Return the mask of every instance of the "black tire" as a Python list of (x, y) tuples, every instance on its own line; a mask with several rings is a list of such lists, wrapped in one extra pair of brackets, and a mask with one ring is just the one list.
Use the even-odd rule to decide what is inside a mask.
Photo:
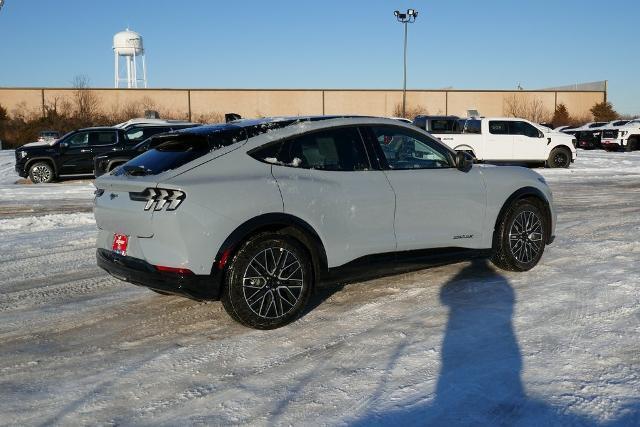
[(569, 168), (571, 161), (571, 151), (563, 147), (555, 147), (550, 153), (549, 157), (547, 161), (547, 166), (550, 168)]
[(290, 323), (300, 316), (306, 305), (313, 287), (314, 275), (311, 259), (307, 250), (300, 242), (290, 236), (274, 233), (262, 233), (251, 238), (241, 246), (228, 264), (225, 276), (225, 286), (221, 300), (226, 311), (233, 319), (246, 326), (256, 329), (275, 329)]
[(625, 151), (630, 152), (638, 149), (638, 145), (639, 143), (637, 138), (630, 138), (627, 142), (627, 144), (625, 148)]
[(34, 184), (45, 183), (49, 183), (55, 181), (55, 174), (53, 169), (51, 165), (47, 162), (35, 162), (29, 169), (29, 177)]
[(527, 271), (533, 268), (539, 262), (545, 248), (548, 225), (540, 203), (529, 199), (522, 199), (514, 202), (507, 210), (497, 225), (494, 237), (493, 255), (490, 261), (500, 269), (511, 271)]

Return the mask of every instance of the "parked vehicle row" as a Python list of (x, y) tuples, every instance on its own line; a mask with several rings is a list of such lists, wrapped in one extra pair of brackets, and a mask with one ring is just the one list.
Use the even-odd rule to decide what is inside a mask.
[[(185, 121), (150, 119), (134, 119), (111, 127), (96, 127), (80, 129), (68, 133), (58, 139), (52, 139), (35, 142), (21, 146), (15, 151), (16, 159), (15, 169), (20, 177), (29, 177), (33, 183), (45, 183), (54, 181), (64, 176), (83, 175), (94, 175), (94, 157), (109, 153), (128, 151), (137, 144), (153, 135), (170, 131), (196, 126), (197, 124)], [(112, 168), (123, 163), (111, 162), (108, 166)]]
[[(528, 271), (538, 263), (546, 245), (553, 241), (556, 218), (551, 191), (541, 176), (528, 168), (475, 165), (468, 154), (454, 150), (414, 125), (383, 118), (321, 116), (250, 120), (185, 129), (158, 138), (164, 141), (95, 181), (94, 213), (99, 231), (96, 256), (98, 265), (115, 277), (166, 294), (177, 294), (201, 300), (220, 300), (230, 316), (244, 325), (261, 329), (278, 328), (296, 319), (303, 311), (312, 291), (322, 283), (428, 265), (435, 260), (489, 257), (498, 268), (514, 271)], [(489, 132), (499, 126), (490, 119), (465, 123), (466, 130), (475, 125), (481, 133), (470, 137), (501, 135)], [(510, 121), (499, 129), (509, 131)]]
[(544, 164), (549, 167), (568, 167), (576, 158), (575, 144), (572, 136), (548, 128), (519, 118), (492, 117), (482, 117), (460, 118), (456, 116), (417, 116), (413, 123), (418, 127), (427, 131), (454, 150), (467, 152), (479, 161), (502, 162), (519, 162), (537, 164)]
[(596, 149), (600, 148), (611, 151), (631, 151), (640, 149), (640, 119), (632, 120), (616, 120), (609, 122), (590, 122), (580, 126), (573, 127), (567, 126), (563, 126), (555, 129), (568, 134), (574, 135), (576, 139), (576, 146), (585, 149)]

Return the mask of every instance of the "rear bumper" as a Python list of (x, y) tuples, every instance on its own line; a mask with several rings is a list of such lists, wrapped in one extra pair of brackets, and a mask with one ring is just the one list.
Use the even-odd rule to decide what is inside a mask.
[(160, 272), (152, 265), (142, 259), (119, 255), (104, 249), (96, 249), (97, 265), (116, 278), (133, 284), (187, 297), (198, 300), (219, 300), (221, 293), (222, 273), (220, 272), (209, 275), (183, 275), (178, 273)]

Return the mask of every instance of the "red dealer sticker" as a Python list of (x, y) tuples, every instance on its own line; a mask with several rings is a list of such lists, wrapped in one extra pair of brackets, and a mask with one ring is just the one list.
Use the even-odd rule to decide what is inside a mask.
[(114, 234), (114, 238), (112, 248), (113, 252), (124, 256), (126, 254), (128, 243), (128, 236), (121, 234)]

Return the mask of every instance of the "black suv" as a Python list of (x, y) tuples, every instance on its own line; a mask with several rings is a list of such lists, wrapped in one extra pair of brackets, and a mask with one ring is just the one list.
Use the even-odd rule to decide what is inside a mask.
[(136, 145), (130, 148), (118, 151), (113, 151), (98, 155), (94, 157), (94, 174), (96, 178), (111, 171), (117, 167), (125, 163), (143, 153), (155, 147), (164, 142), (172, 136), (176, 134), (175, 132), (169, 132), (154, 135), (140, 142)]
[(29, 177), (35, 183), (44, 183), (51, 182), (63, 176), (76, 175), (94, 175), (94, 157), (103, 153), (127, 150), (142, 141), (153, 135), (196, 125), (192, 123), (181, 121), (165, 121), (161, 124), (133, 121), (112, 127), (95, 127), (76, 130), (65, 135), (56, 141), (32, 143), (21, 146), (15, 151), (16, 159), (16, 172), (22, 177)]

